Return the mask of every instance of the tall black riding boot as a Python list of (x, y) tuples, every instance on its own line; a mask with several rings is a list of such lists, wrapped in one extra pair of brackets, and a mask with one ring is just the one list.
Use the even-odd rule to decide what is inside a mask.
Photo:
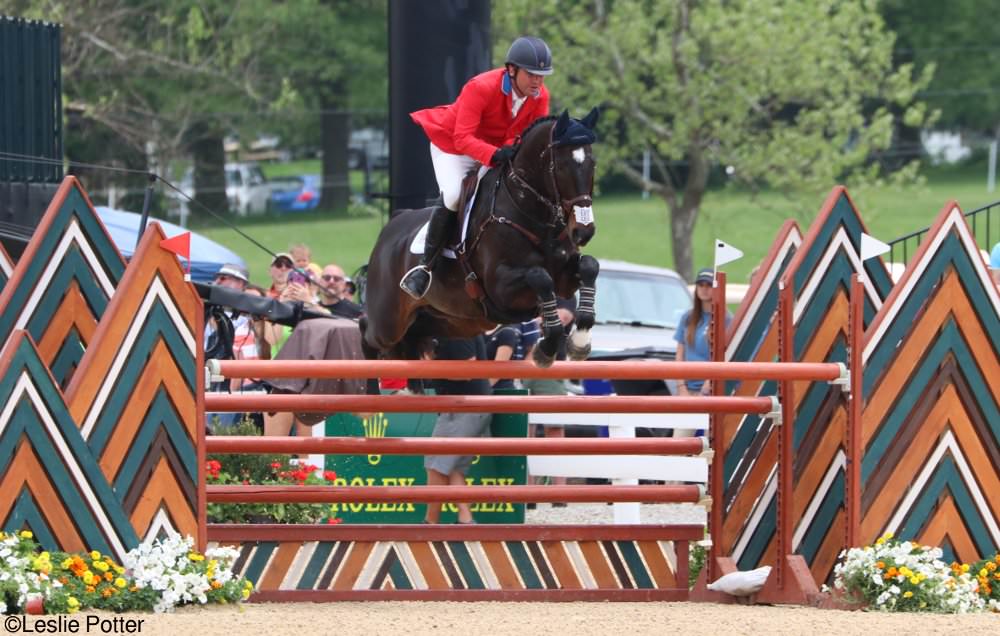
[(443, 206), (436, 206), (433, 211), (427, 229), (424, 251), (419, 265), (415, 266), (406, 273), (400, 282), (400, 288), (415, 299), (421, 299), (427, 292), (432, 281), (432, 270), (438, 256), (448, 237), (448, 232), (451, 226), (455, 213)]

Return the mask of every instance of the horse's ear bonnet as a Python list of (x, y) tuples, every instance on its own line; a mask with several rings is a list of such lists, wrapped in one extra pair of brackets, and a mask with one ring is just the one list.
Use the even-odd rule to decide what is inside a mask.
[(597, 121), (599, 112), (596, 107), (582, 120), (571, 119), (565, 109), (554, 126), (552, 134), (552, 145), (557, 146), (579, 146), (592, 144), (596, 142), (597, 138), (593, 128)]

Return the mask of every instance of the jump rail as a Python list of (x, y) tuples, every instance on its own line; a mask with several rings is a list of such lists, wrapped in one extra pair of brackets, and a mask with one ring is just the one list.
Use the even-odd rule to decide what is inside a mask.
[(212, 360), (205, 361), (207, 369), (214, 379), (270, 377), (277, 378), (325, 378), (358, 379), (374, 377), (456, 379), (485, 378), (533, 378), (566, 379), (602, 378), (619, 380), (658, 379), (761, 380), (790, 380), (830, 381), (847, 378), (847, 367), (840, 363), (668, 362), (557, 362), (546, 368), (537, 367), (527, 361), (406, 361), (390, 360), (368, 361), (343, 360), (307, 361), (273, 360)]
[(368, 438), (342, 437), (316, 438), (308, 437), (300, 438), (240, 436), (207, 436), (205, 449), (210, 453), (253, 454), (337, 454), (360, 455), (368, 454), (391, 455), (459, 454), (499, 456), (506, 455), (587, 455), (610, 454), (653, 455), (703, 455), (710, 451), (706, 437), (677, 438), (637, 438), (633, 439), (577, 438)]
[(421, 503), (432, 502), (489, 502), (536, 503), (554, 501), (597, 503), (609, 502), (686, 503), (700, 503), (705, 497), (705, 487), (700, 485), (587, 486), (583, 485), (561, 486), (548, 485), (502, 486), (423, 486), (417, 487), (397, 486), (264, 486), (233, 485), (229, 486), (206, 486), (207, 501), (217, 503), (330, 503), (385, 502)]
[(564, 396), (466, 396), (356, 395), (240, 394), (206, 394), (204, 400), (205, 410), (212, 412), (244, 412), (248, 411), (333, 413), (342, 412), (405, 412), (558, 413), (617, 413), (626, 412), (649, 413), (771, 413), (777, 409), (777, 398), (769, 397), (580, 396), (568, 399)]

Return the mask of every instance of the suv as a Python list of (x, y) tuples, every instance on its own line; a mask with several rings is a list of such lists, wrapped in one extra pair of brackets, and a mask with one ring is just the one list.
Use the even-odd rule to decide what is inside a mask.
[(596, 323), (592, 331), (592, 358), (605, 360), (639, 358), (673, 359), (676, 352), (674, 333), (681, 316), (692, 307), (692, 295), (684, 280), (675, 272), (668, 269), (610, 260), (601, 260), (596, 293)]
[[(230, 210), (241, 217), (253, 214), (262, 214), (268, 211), (271, 194), (273, 186), (268, 183), (258, 164), (250, 162), (225, 163), (226, 194)], [(193, 167), (189, 167), (185, 173), (179, 188), (193, 198), (195, 192), (193, 181)]]
[[(589, 359), (601, 361), (624, 360), (674, 360), (676, 353), (675, 331), (682, 315), (692, 307), (692, 294), (685, 282), (676, 272), (669, 269), (601, 259), (596, 289), (596, 323), (592, 330), (592, 352)], [(621, 395), (676, 395), (676, 380), (615, 380), (611, 381), (591, 380), (584, 385), (594, 385)], [(594, 427), (568, 425), (565, 430), (570, 437), (593, 436), (596, 432)], [(660, 429), (640, 429), (636, 430), (639, 436), (664, 435)]]

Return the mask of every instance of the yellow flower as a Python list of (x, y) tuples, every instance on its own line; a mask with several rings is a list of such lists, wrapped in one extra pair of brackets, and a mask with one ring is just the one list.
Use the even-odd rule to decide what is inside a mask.
[(33, 534), (32, 532), (28, 530), (24, 530), (19, 533), (19, 537), (26, 539), (31, 539), (33, 538)]
[(907, 577), (911, 576), (913, 571), (909, 570), (906, 566), (902, 566), (904, 567), (899, 568), (899, 572), (903, 575)]
[(913, 596), (913, 592), (911, 591), (905, 591), (903, 595), (904, 598), (909, 598)]
[(97, 560), (101, 559), (101, 553), (95, 550), (90, 552), (90, 556), (92, 560)]
[(967, 564), (963, 563), (961, 566), (961, 571), (964, 573), (968, 572), (970, 568), (971, 567)]
[(68, 613), (72, 614), (79, 610), (79, 601), (74, 597), (70, 596), (67, 600)]
[(93, 583), (95, 577), (92, 572), (88, 570), (83, 573), (82, 578), (85, 584), (90, 585)]
[(188, 558), (192, 561), (199, 562), (197, 561), (202, 561), (206, 558), (204, 556), (195, 552), (191, 552), (190, 554), (189, 552)]
[(979, 572), (979, 576), (984, 577), (988, 576), (988, 571), (984, 566)]
[(120, 577), (119, 577), (114, 580), (114, 585), (119, 588), (124, 588), (127, 584), (124, 578)]
[(61, 567), (64, 569), (68, 569), (72, 563), (73, 563), (72, 558), (65, 558), (61, 563)]
[(876, 540), (876, 545), (880, 545), (884, 544), (885, 540), (884, 538), (880, 538)]
[(121, 566), (114, 566), (114, 569), (116, 573), (121, 574), (125, 572), (125, 568)]
[(93, 561), (92, 564), (93, 568), (102, 572), (106, 572), (109, 570), (109, 566), (106, 562), (98, 560), (99, 561)]
[(909, 578), (909, 582), (914, 585), (918, 585), (920, 583), (920, 579), (918, 577), (914, 576)]

